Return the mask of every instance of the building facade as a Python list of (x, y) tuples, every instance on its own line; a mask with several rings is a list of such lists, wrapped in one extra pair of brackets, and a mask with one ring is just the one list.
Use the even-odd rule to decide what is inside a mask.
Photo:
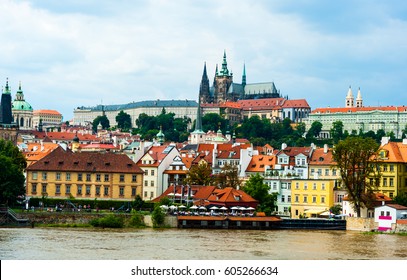
[(31, 130), (33, 127), (33, 109), (31, 105), (26, 101), (25, 100), (23, 92), (21, 87), (21, 83), (20, 82), (19, 87), (19, 88), (16, 94), (16, 98), (14, 100), (12, 104), (12, 111), (13, 119), (18, 125), (20, 130)]
[(355, 104), (351, 88), (350, 87), (347, 95), (345, 107), (335, 108), (319, 108), (312, 110), (308, 118), (304, 121), (306, 125), (306, 130), (309, 130), (312, 124), (317, 121), (322, 124), (322, 129), (320, 133), (320, 138), (330, 138), (330, 131), (333, 122), (341, 121), (343, 125), (343, 130), (348, 131), (350, 135), (353, 132), (357, 134), (361, 132), (365, 133), (369, 131), (376, 132), (381, 129), (387, 134), (390, 133), (394, 133), (395, 137), (399, 139), (402, 138), (403, 131), (406, 127), (407, 123), (407, 106), (388, 106), (366, 107), (363, 106), (363, 100), (359, 89), (357, 98)]
[(46, 156), (27, 167), (26, 196), (28, 197), (69, 198), (82, 199), (120, 200), (127, 201), (131, 201), (138, 195), (142, 196), (142, 184), (144, 172), (132, 161), (125, 154), (97, 153), (86, 153), (88, 152), (77, 153), (58, 147)]
[(110, 126), (117, 126), (116, 117), (120, 111), (122, 111), (130, 115), (132, 127), (136, 127), (136, 121), (139, 117), (140, 114), (146, 114), (150, 116), (158, 116), (163, 112), (163, 108), (167, 113), (174, 113), (176, 118), (181, 118), (186, 117), (191, 119), (191, 124), (195, 119), (198, 105), (196, 101), (190, 100), (158, 100), (154, 101), (142, 101), (119, 105), (108, 105), (106, 106), (100, 105), (93, 107), (77, 107), (74, 111), (73, 125), (83, 125), (85, 126), (91, 124), (96, 117), (104, 115), (109, 119)]

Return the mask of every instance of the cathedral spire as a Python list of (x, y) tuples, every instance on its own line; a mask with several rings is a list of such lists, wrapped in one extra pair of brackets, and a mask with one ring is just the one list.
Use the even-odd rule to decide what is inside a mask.
[(243, 69), (242, 80), (242, 84), (243, 88), (245, 87), (246, 83), (246, 75), (245, 64), (244, 62)]
[(224, 50), (223, 60), (222, 65), (221, 74), (224, 75), (229, 75), (229, 70), (227, 68), (226, 52), (225, 50)]
[(209, 80), (207, 74), (206, 63), (205, 61), (203, 73), (200, 86), (199, 95), (199, 102), (206, 103), (210, 103), (210, 93)]

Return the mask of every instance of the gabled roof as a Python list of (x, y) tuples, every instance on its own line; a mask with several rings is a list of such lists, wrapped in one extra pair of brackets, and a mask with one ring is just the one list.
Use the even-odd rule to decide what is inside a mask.
[(142, 174), (144, 173), (130, 158), (123, 154), (107, 153), (83, 152), (77, 153), (58, 147), (45, 157), (34, 163), (27, 168), (28, 171), (61, 171), (84, 172), (88, 172), (131, 173), (138, 173)]
[[(208, 194), (210, 195), (206, 198), (202, 195), (200, 195), (204, 201), (204, 205), (216, 205), (231, 206), (236, 205), (257, 207), (258, 201), (253, 198), (242, 190), (232, 189), (234, 188), (229, 187), (222, 189), (215, 188), (211, 187), (212, 191), (210, 194), (209, 191), (205, 192), (206, 196)], [(197, 193), (194, 198), (195, 200), (199, 193)]]
[(397, 204), (387, 204), (383, 205), (380, 206), (387, 206), (393, 208), (397, 210), (407, 210), (407, 206), (405, 206)]
[(312, 151), (312, 148), (310, 147), (286, 147), (286, 148), (282, 150), (277, 154), (279, 155), (284, 154), (291, 157), (294, 157), (298, 155), (302, 154), (306, 156), (309, 156)]
[(246, 172), (252, 172), (263, 173), (265, 170), (266, 166), (270, 166), (272, 170), (273, 168), (276, 163), (276, 156), (272, 155), (253, 155), (249, 164), (246, 170)]
[(388, 143), (384, 145), (379, 148), (379, 152), (380, 154), (380, 150), (384, 150), (388, 151), (386, 158), (382, 158), (380, 159), (386, 162), (407, 162), (407, 144), (404, 144), (400, 142), (388, 142)]
[(324, 148), (318, 148), (314, 150), (310, 158), (309, 165), (336, 165), (336, 164), (333, 160), (332, 150), (331, 148), (327, 149), (327, 153), (324, 152)]
[[(163, 145), (161, 146), (151, 146), (147, 152), (143, 155), (137, 163), (138, 166), (143, 167), (156, 167), (160, 165), (162, 161), (168, 154), (172, 149), (176, 149), (175, 146), (169, 145)], [(155, 161), (152, 163), (143, 163), (143, 160), (150, 157)]]
[(310, 110), (310, 107), (306, 100), (304, 99), (298, 99), (296, 100), (285, 100), (281, 107), (284, 108), (309, 108)]

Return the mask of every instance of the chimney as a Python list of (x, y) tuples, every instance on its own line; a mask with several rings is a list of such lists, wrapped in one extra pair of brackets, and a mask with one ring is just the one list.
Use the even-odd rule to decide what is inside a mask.
[(324, 154), (327, 154), (328, 150), (328, 145), (326, 144), (324, 144)]
[(283, 150), (287, 148), (287, 144), (286, 143), (282, 143), (281, 149)]
[(389, 141), (390, 137), (382, 137), (381, 142), (381, 146), (383, 146), (389, 143)]

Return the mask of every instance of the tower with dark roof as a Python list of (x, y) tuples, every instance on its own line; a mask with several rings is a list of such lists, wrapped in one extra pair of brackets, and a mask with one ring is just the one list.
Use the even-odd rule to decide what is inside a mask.
[(0, 103), (0, 139), (3, 139), (11, 141), (16, 144), (17, 140), (18, 130), (18, 126), (14, 121), (13, 123), (12, 112), (11, 91), (8, 82), (7, 78), (5, 88), (2, 92)]
[(211, 103), (212, 101), (211, 97), (210, 92), (209, 80), (207, 74), (206, 63), (205, 61), (203, 73), (200, 86), (199, 95), (199, 102), (206, 103)]

